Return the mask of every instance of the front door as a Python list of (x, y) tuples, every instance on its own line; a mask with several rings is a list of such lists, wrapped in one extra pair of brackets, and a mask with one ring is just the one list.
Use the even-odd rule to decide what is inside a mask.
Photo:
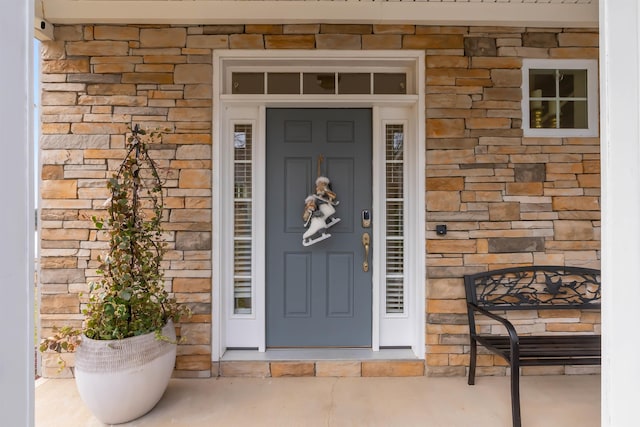
[[(362, 212), (371, 210), (372, 198), (372, 122), (370, 109), (274, 109), (267, 109), (266, 134), (267, 159), (266, 188), (266, 341), (268, 347), (370, 347), (372, 334), (372, 283), (371, 268), (364, 268), (365, 254), (364, 233), (372, 234), (372, 228), (363, 225)], [(318, 227), (317, 219), (313, 217), (306, 227), (302, 217), (307, 197), (316, 193), (317, 175), (328, 177), (331, 191), (336, 195), (333, 205), (334, 214), (327, 215), (326, 207), (320, 208), (327, 196), (307, 200), (315, 203), (316, 213), (330, 227), (321, 229), (305, 240), (302, 236)]]

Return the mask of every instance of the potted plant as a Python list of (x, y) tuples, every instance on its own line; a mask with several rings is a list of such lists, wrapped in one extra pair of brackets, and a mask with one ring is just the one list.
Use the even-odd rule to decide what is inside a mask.
[(178, 305), (165, 289), (161, 264), (165, 248), (161, 227), (163, 204), (162, 184), (155, 162), (149, 157), (148, 144), (162, 138), (159, 132), (146, 133), (136, 125), (127, 140), (127, 153), (114, 176), (106, 183), (111, 195), (107, 202), (107, 219), (92, 218), (97, 229), (109, 234), (109, 252), (98, 259), (100, 265), (96, 272), (102, 278), (90, 283), (89, 301), (83, 312), (85, 318), (81, 333), (70, 328), (63, 328), (54, 336), (43, 340), (40, 350), (75, 351), (75, 376), (78, 389), (83, 400), (99, 420), (107, 424), (118, 424), (137, 418), (152, 409), (164, 393), (174, 367), (176, 354), (176, 336), (173, 322), (188, 312), (186, 308)]

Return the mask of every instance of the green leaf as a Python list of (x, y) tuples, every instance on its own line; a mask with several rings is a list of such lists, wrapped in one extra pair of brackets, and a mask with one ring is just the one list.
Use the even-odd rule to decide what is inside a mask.
[(129, 301), (131, 298), (131, 293), (130, 289), (124, 289), (126, 290), (122, 290), (119, 295), (124, 301)]
[(92, 221), (97, 229), (102, 230), (104, 224), (102, 219), (95, 217), (97, 216), (92, 216)]

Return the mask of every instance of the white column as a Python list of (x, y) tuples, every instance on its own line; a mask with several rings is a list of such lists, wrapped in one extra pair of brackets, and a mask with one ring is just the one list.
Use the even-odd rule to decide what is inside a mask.
[(602, 326), (603, 342), (602, 391), (602, 427), (638, 426), (638, 407), (640, 400), (640, 320), (638, 316), (640, 297), (640, 66), (639, 6), (638, 0), (600, 0), (601, 113), (602, 133), (602, 250), (603, 316)]
[(0, 322), (2, 326), (2, 349), (0, 355), (0, 424), (8, 426), (32, 426), (34, 422), (34, 347), (33, 260), (34, 234), (32, 109), (33, 105), (32, 51), (33, 35), (33, 0), (2, 0), (2, 12), (0, 16), (0, 38), (2, 45), (2, 69), (0, 73), (0, 143), (2, 159), (0, 170), (0, 284), (1, 295)]

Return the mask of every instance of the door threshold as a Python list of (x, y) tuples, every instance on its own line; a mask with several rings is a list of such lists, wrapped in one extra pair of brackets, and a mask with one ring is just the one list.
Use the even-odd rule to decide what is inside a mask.
[(269, 349), (264, 352), (260, 352), (256, 350), (245, 350), (241, 349), (231, 350), (227, 350), (222, 357), (221, 362), (230, 361), (348, 361), (383, 360), (419, 360), (410, 348), (392, 349), (381, 349), (377, 352), (367, 348), (288, 348), (286, 349)]

